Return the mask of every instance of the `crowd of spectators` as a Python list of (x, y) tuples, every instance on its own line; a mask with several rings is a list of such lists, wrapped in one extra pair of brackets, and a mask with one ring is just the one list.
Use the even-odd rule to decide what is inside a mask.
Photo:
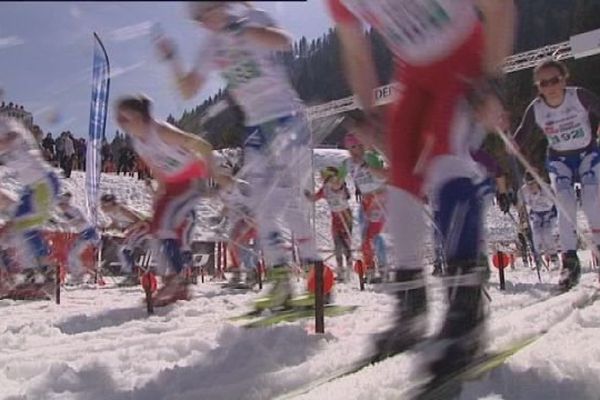
[[(86, 171), (87, 142), (85, 138), (77, 138), (69, 131), (63, 131), (55, 138), (51, 132), (44, 133), (38, 125), (33, 125), (33, 119), (30, 113), (25, 110), (23, 106), (15, 103), (2, 101), (0, 105), (0, 111), (2, 115), (21, 119), (31, 130), (46, 160), (54, 166), (62, 169), (65, 177), (69, 179), (73, 170)], [(137, 174), (138, 179), (144, 179), (151, 178), (150, 171), (135, 153), (127, 136), (117, 131), (111, 142), (103, 138), (101, 145), (101, 172), (121, 174), (133, 177)]]
[[(45, 158), (53, 165), (62, 169), (65, 177), (69, 178), (73, 170), (85, 171), (86, 167), (87, 141), (83, 138), (75, 138), (70, 131), (64, 131), (55, 139), (50, 131), (43, 139), (37, 138), (40, 143)], [(124, 140), (122, 136), (116, 136), (110, 144), (105, 138), (102, 142), (101, 147), (101, 166), (102, 172), (109, 173), (123, 174), (133, 177), (137, 174), (139, 179), (145, 179), (150, 177), (150, 172), (137, 156), (128, 141)], [(41, 137), (41, 132), (37, 126), (34, 127), (39, 130), (33, 134)]]

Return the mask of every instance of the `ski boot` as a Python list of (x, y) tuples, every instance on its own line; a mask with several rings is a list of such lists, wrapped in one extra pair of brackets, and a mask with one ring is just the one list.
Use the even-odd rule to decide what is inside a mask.
[(345, 268), (339, 267), (337, 272), (336, 274), (335, 281), (339, 283), (343, 283), (346, 282), (347, 278), (348, 278), (347, 269)]
[(437, 261), (434, 264), (434, 268), (432, 274), (433, 277), (442, 276), (443, 274), (443, 272), (441, 262)]
[(82, 270), (74, 270), (69, 273), (67, 283), (66, 281), (65, 286), (79, 286), (84, 284), (87, 283), (88, 279), (86, 271)]
[(127, 275), (125, 279), (118, 284), (118, 287), (131, 287), (139, 285), (140, 283), (139, 275), (137, 271), (133, 271)]
[(249, 289), (250, 287), (246, 285), (246, 283), (242, 281), (241, 272), (239, 268), (236, 268), (232, 273), (232, 275), (228, 282), (223, 285), (224, 288), (239, 289)]
[(366, 270), (366, 272), (365, 279), (367, 283), (372, 284), (378, 284), (383, 282), (383, 277), (379, 274), (377, 272), (375, 268), (371, 267)]
[(256, 283), (257, 285), (257, 269), (255, 268), (250, 268), (252, 269), (247, 269), (245, 275), (245, 284), (250, 288), (252, 288)]
[(392, 288), (396, 287), (394, 293), (397, 299), (397, 304), (392, 328), (375, 336), (375, 355), (372, 361), (378, 361), (406, 350), (417, 344), (424, 336), (426, 332), (427, 318), (427, 303), (425, 283), (421, 270), (397, 270), (392, 273), (394, 279), (390, 284)]
[(559, 280), (558, 285), (561, 290), (569, 290), (578, 283), (581, 273), (581, 268), (580, 261), (577, 254), (575, 250), (570, 250), (562, 254), (562, 267)]
[(273, 281), (273, 285), (268, 293), (255, 301), (255, 309), (258, 311), (263, 311), (269, 309), (271, 310), (281, 308), (288, 308), (290, 299), (292, 298), (292, 290), (291, 286), (289, 266), (285, 265), (280, 265), (272, 268), (269, 274), (269, 278)]
[(120, 282), (117, 286), (120, 287), (131, 287), (136, 286), (140, 284), (140, 275), (139, 268), (135, 265), (131, 271), (123, 272), (126, 276), (124, 280)]
[(557, 253), (552, 253), (549, 257), (547, 264), (547, 267), (549, 271), (557, 270), (560, 264), (560, 260), (559, 257)]
[(189, 300), (190, 296), (188, 288), (189, 285), (186, 280), (185, 277), (180, 274), (173, 274), (175, 275), (163, 276), (163, 286), (156, 291), (153, 295), (152, 299), (154, 307), (162, 307), (174, 303), (179, 300)]
[(436, 338), (428, 358), (428, 371), (432, 376), (431, 384), (435, 384), (468, 365), (476, 357), (482, 352), (487, 314), (484, 302), (484, 285), (487, 275), (485, 267), (477, 268), (461, 267), (457, 264), (453, 265), (448, 264), (448, 275), (458, 278), (455, 285), (448, 288), (448, 297), (449, 305), (444, 323), (440, 332)]
[(198, 282), (193, 278), (195, 278), (193, 272), (193, 254), (191, 250), (185, 250), (187, 251), (182, 251), (181, 255), (184, 266), (185, 276), (186, 279), (189, 284), (195, 284)]

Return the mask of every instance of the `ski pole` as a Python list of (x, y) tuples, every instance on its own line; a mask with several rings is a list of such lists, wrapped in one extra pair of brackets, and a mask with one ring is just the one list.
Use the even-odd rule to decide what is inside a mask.
[(591, 249), (593, 256), (600, 259), (600, 250), (586, 237), (577, 231), (577, 223), (572, 219), (563, 203), (553, 192), (549, 186), (541, 177), (519, 150), (516, 145), (509, 136), (498, 127), (494, 131), (504, 143), (509, 150), (517, 159), (522, 165), (531, 175), (538, 184), (544, 193), (550, 198), (565, 217), (572, 225), (575, 229), (576, 233), (579, 238), (587, 247)]

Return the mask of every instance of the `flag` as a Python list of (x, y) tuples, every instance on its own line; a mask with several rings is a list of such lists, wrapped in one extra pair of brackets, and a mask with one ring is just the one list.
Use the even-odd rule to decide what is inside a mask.
[(90, 223), (94, 226), (98, 226), (98, 214), (100, 191), (101, 157), (101, 152), (102, 142), (105, 132), (108, 104), (110, 77), (110, 70), (108, 57), (105, 49), (98, 35), (94, 33), (93, 73), (92, 76), (92, 91), (90, 113), (89, 134), (87, 146), (86, 161), (86, 204), (87, 216)]

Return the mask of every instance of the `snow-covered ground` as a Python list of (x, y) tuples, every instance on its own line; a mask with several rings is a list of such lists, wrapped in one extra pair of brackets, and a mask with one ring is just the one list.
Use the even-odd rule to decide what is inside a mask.
[[(272, 399), (327, 374), (360, 358), (369, 348), (369, 335), (385, 329), (393, 309), (393, 299), (371, 287), (360, 293), (357, 281), (336, 285), (335, 303), (360, 305), (354, 313), (326, 319), (326, 335), (315, 335), (313, 320), (280, 325), (269, 329), (245, 330), (227, 319), (248, 310), (256, 292), (239, 293), (224, 289), (217, 283), (209, 282), (193, 286), (194, 298), (157, 311), (155, 315), (148, 317), (142, 304), (143, 294), (140, 288), (114, 288), (111, 281), (105, 287), (63, 290), (62, 304), (0, 300), (0, 399), (41, 399), (122, 400)], [(589, 252), (581, 251), (584, 271), (580, 285), (568, 293), (558, 296), (552, 292), (559, 271), (543, 271), (541, 284), (534, 273), (517, 262), (516, 270), (507, 269), (507, 289), (500, 292), (496, 273), (492, 275), (489, 291), (490, 297), (489, 346), (492, 350), (540, 331), (548, 330), (542, 338), (517, 354), (483, 380), (466, 385), (461, 399), (598, 399), (600, 391), (600, 302), (588, 302), (598, 286), (597, 275), (589, 269)], [(303, 399), (402, 399), (418, 365), (418, 354), (409, 352), (299, 396)], [(149, 196), (141, 183), (132, 178), (103, 176), (102, 186), (143, 212), (149, 212)], [(510, 219), (491, 208), (487, 222), (493, 241), (511, 237), (515, 228)], [(430, 277), (430, 328), (435, 331), (444, 310), (443, 291), (439, 280)], [(329, 216), (326, 206), (320, 203), (315, 210), (320, 247), (328, 248)], [(76, 203), (83, 206), (83, 175), (77, 172), (63, 184), (74, 194)], [(337, 150), (317, 151), (315, 160), (317, 167), (339, 162), (345, 153)], [(218, 212), (220, 205), (208, 201), (197, 206), (204, 220)], [(11, 179), (3, 179), (3, 188), (15, 188)], [(211, 234), (199, 228), (197, 238), (209, 238)], [(297, 284), (300, 291), (303, 284), (301, 279)]]

